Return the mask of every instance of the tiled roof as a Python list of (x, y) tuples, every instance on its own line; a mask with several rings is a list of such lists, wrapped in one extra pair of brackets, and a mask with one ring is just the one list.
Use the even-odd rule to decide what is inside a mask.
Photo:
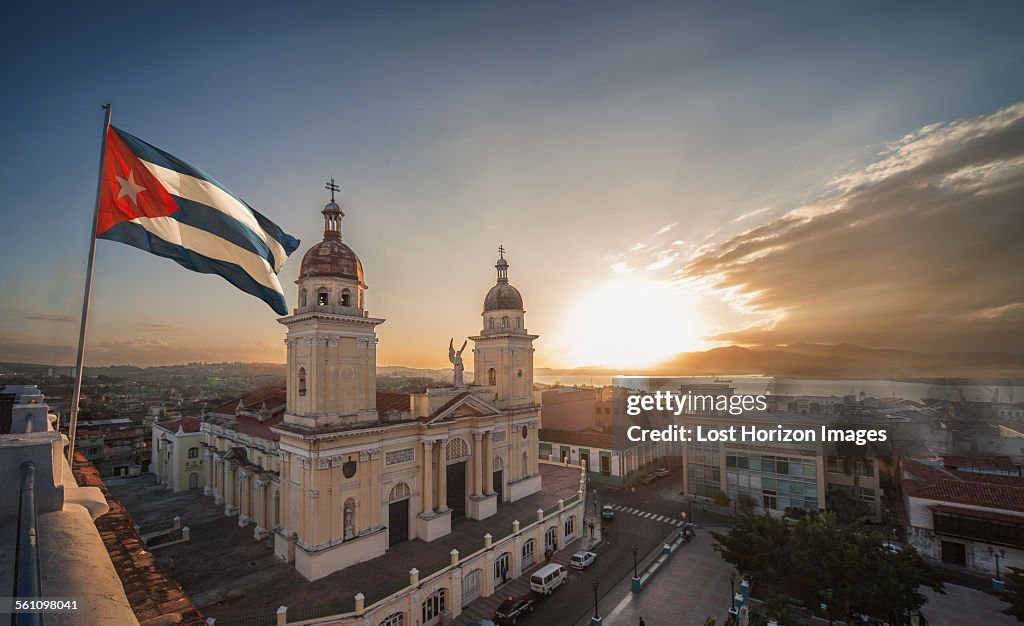
[[(286, 402), (286, 388), (278, 386), (266, 386), (258, 389), (240, 398), (243, 407), (249, 410), (259, 410), (265, 402), (267, 407), (272, 410), (278, 407), (283, 407)], [(235, 415), (240, 399), (233, 399), (209, 411), (211, 413), (227, 415)]]
[(1018, 485), (1006, 484), (996, 484), (988, 482), (959, 480), (952, 478), (917, 484), (909, 484), (904, 487), (908, 496), (934, 500), (1024, 512), (1024, 478)]
[(1019, 470), (1009, 457), (1003, 456), (943, 456), (943, 463), (946, 467), (951, 468), (969, 467), (980, 468), (995, 469), (1009, 471), (1015, 471)]
[(376, 395), (376, 402), (378, 413), (402, 412), (406, 412), (410, 411), (410, 394), (391, 392), (382, 392), (378, 391)]
[(186, 433), (196, 433), (201, 431), (201, 422), (198, 418), (192, 417), (184, 417), (180, 419), (158, 422), (157, 425), (173, 433), (177, 432), (180, 428)]

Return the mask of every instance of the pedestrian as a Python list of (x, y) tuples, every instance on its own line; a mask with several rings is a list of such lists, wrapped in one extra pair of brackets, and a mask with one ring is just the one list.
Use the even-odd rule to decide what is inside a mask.
[(638, 626), (646, 626), (645, 623), (645, 621), (642, 616), (639, 618), (639, 622)]

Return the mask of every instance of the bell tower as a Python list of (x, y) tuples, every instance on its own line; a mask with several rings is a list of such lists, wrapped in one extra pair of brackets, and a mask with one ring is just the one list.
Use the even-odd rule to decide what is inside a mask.
[(475, 344), (474, 353), (475, 385), (492, 387), (494, 391), (494, 403), (500, 408), (533, 404), (533, 342), (539, 336), (528, 334), (525, 325), (525, 312), (521, 294), (508, 280), (509, 263), (505, 258), (505, 249), (499, 245), (499, 258), (495, 265), (497, 274), (496, 283), (485, 296), (482, 315), (483, 328), (478, 336), (471, 337)]
[(333, 197), (338, 188), (332, 178), (326, 186), (331, 192), (331, 200), (323, 207), (324, 229), (322, 241), (311, 247), (303, 258), (298, 278), (298, 306), (291, 315), (278, 321), (287, 327), (288, 366), (286, 423), (305, 428), (361, 425), (376, 422), (376, 327), (385, 320), (370, 317), (365, 309), (365, 284), (361, 260), (343, 240), (341, 226), (344, 213)]

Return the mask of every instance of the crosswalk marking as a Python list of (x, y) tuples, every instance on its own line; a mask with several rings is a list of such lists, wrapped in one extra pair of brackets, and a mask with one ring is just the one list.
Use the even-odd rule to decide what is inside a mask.
[(644, 511), (637, 508), (619, 504), (614, 504), (611, 508), (615, 511), (635, 515), (643, 519), (648, 519), (655, 521), (672, 525), (676, 527), (684, 526), (684, 522), (669, 515), (663, 515), (652, 512)]

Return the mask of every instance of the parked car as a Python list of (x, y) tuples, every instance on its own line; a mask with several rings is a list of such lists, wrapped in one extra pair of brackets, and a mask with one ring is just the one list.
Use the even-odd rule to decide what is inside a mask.
[(905, 548), (896, 541), (886, 541), (882, 542), (881, 547), (883, 550), (893, 554), (898, 554)]
[(532, 591), (547, 595), (567, 580), (567, 571), (560, 565), (556, 563), (549, 563), (538, 570), (531, 576), (530, 583), (530, 587)]
[(652, 476), (657, 476), (655, 477), (661, 478), (669, 475), (670, 471), (668, 468), (660, 468), (652, 471)]
[(601, 517), (609, 520), (615, 518), (615, 512), (613, 506), (610, 504), (606, 504), (602, 506)]
[(519, 618), (533, 611), (534, 607), (534, 599), (529, 596), (525, 596), (518, 598), (514, 598), (510, 597), (500, 604), (494, 615), (494, 621), (501, 626), (512, 625), (516, 624)]
[(579, 551), (574, 553), (569, 563), (570, 567), (581, 570), (585, 569), (595, 562), (597, 556), (594, 552)]
[(645, 485), (651, 484), (656, 481), (659, 477), (652, 473), (645, 476), (639, 479), (639, 483)]

